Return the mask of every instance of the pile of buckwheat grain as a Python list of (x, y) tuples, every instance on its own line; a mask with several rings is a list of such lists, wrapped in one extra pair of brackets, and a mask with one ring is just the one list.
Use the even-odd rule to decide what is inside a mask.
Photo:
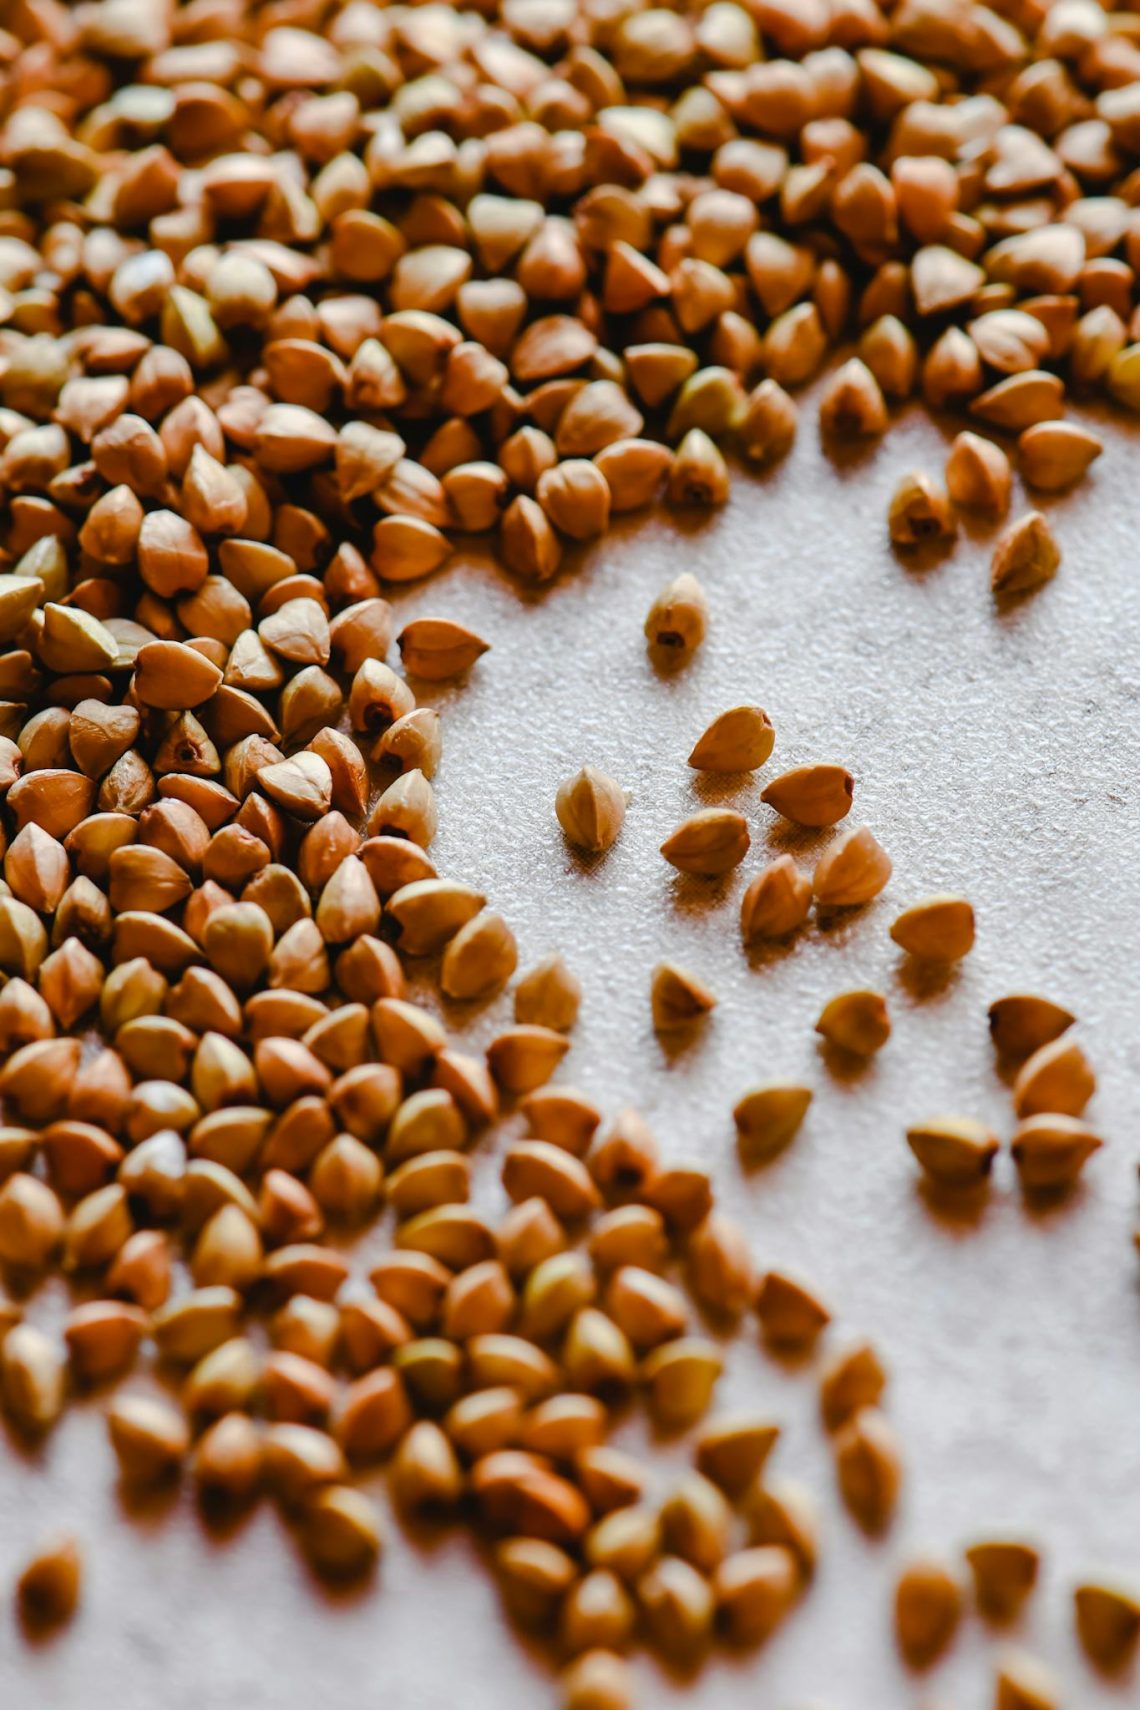
[[(958, 508), (1004, 518), (1016, 465), (1027, 488), (1053, 492), (1081, 480), (1101, 442), (1064, 416), (1067, 389), (1140, 408), (1140, 18), (1085, 0), (724, 0), (676, 10), (623, 0), (493, 0), (478, 8), (249, 0), (11, 0), (0, 30), (0, 774), (4, 882), (0, 899), (0, 1260), (25, 1293), (58, 1266), (83, 1285), (60, 1341), (3, 1304), (0, 1391), (9, 1419), (32, 1436), (52, 1430), (73, 1387), (116, 1382), (144, 1358), (184, 1372), (180, 1407), (125, 1386), (106, 1407), (111, 1441), (128, 1482), (192, 1475), (204, 1499), (238, 1504), (270, 1491), (322, 1572), (364, 1574), (380, 1550), (380, 1517), (352, 1470), (388, 1457), (400, 1506), (466, 1514), (491, 1531), (508, 1606), (553, 1635), (569, 1710), (624, 1710), (631, 1697), (622, 1654), (636, 1633), (675, 1658), (765, 1639), (809, 1586), (818, 1542), (808, 1493), (764, 1471), (779, 1428), (763, 1415), (706, 1415), (722, 1364), (719, 1342), (692, 1331), (689, 1294), (725, 1328), (754, 1312), (772, 1345), (810, 1348), (831, 1316), (805, 1281), (754, 1264), (701, 1167), (664, 1163), (646, 1123), (551, 1082), (578, 1012), (579, 984), (558, 955), (515, 986), (516, 1022), (475, 1059), (406, 991), (404, 959), (437, 958), (442, 993), (477, 1000), (511, 980), (518, 958), (511, 927), (477, 890), (431, 863), (442, 734), (431, 685), (463, 676), (491, 641), (445, 618), (394, 626), (385, 587), (432, 575), (467, 535), (492, 535), (507, 574), (540, 585), (623, 512), (723, 502), (733, 460), (776, 462), (797, 432), (793, 392), (847, 348), (819, 403), (824, 440), (882, 434), (906, 398), (964, 416), (941, 480), (919, 470), (898, 488), (886, 522), (902, 554), (954, 536)], [(1080, 1119), (1095, 1079), (1059, 1005), (1014, 994), (990, 1012), (997, 1048), (1017, 1062), (1015, 1160), (1028, 1193), (1066, 1187), (1101, 1141)], [(868, 1531), (888, 1525), (902, 1476), (877, 1352), (856, 1342), (825, 1362), (820, 1396), (844, 1501)], [(862, 906), (887, 885), (890, 857), (864, 826), (836, 833), (809, 880), (785, 854), (751, 879), (741, 907), (745, 943), (802, 929), (810, 912)], [(693, 1472), (656, 1503), (639, 1463), (605, 1443), (613, 1408), (638, 1392), (660, 1422), (696, 1429)], [(897, 1586), (898, 1644), (917, 1668), (946, 1649), (963, 1609), (957, 1570), (923, 1560)], [(939, 1189), (982, 1192), (998, 1142), (979, 1122), (943, 1116), (910, 1127), (910, 1148)], [(556, 817), (573, 846), (598, 853), (619, 837), (627, 803), (619, 784), (588, 765), (558, 790)], [(774, 777), (762, 799), (796, 825), (835, 827), (852, 807), (851, 774), (829, 762)], [(725, 874), (748, 853), (744, 817), (717, 806), (679, 825), (661, 854), (683, 873)], [(508, 1100), (529, 1125), (502, 1165), (511, 1210), (496, 1228), (468, 1207), (472, 1144)], [(969, 902), (934, 896), (903, 910), (890, 932), (916, 958), (953, 963), (974, 943)], [(744, 1161), (761, 1163), (794, 1138), (812, 1089), (756, 1086), (734, 1108)], [(1044, 517), (1019, 516), (993, 546), (994, 594), (1023, 594), (1056, 572), (1060, 555)], [(727, 774), (762, 767), (775, 737), (762, 709), (742, 705), (712, 721), (689, 764)], [(1026, 1543), (995, 1538), (969, 1552), (981, 1612), (1007, 1618), (1033, 1586), (1038, 1558)], [(706, 636), (705, 591), (690, 573), (664, 590), (645, 620), (650, 650), (681, 665)], [(1109, 1665), (1136, 1646), (1140, 1604), (1111, 1586), (1077, 1591), (1077, 1627), (1092, 1658)], [(29, 1619), (62, 1621), (80, 1597), (81, 1556), (69, 1539), (27, 1565), (19, 1593)], [(890, 1036), (885, 999), (863, 990), (838, 993), (817, 1022), (830, 1046), (866, 1057)], [(716, 1000), (696, 976), (666, 962), (651, 977), (655, 1025), (691, 1026)], [(1051, 1710), (1056, 1691), (1031, 1658), (1009, 1657), (998, 1670), (998, 1710)], [(361, 1279), (345, 1242), (389, 1208), (392, 1250)]]

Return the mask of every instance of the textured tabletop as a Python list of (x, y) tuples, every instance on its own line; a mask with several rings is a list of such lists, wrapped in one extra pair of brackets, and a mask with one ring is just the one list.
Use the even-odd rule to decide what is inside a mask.
[[(1064, 554), (1055, 582), (1003, 612), (989, 596), (989, 535), (968, 527), (952, 552), (918, 570), (888, 548), (884, 515), (896, 480), (910, 468), (940, 470), (945, 439), (916, 409), (877, 447), (835, 466), (821, 453), (809, 400), (790, 461), (767, 479), (738, 476), (721, 515), (628, 520), (533, 601), (470, 552), (434, 580), (398, 595), (398, 616), (447, 615), (470, 623), (494, 643), (467, 683), (445, 691), (437, 867), (480, 887), (516, 930), (522, 967), (559, 948), (583, 982), (582, 1012), (562, 1074), (612, 1112), (631, 1102), (651, 1121), (666, 1157), (699, 1158), (750, 1235), (757, 1260), (805, 1274), (833, 1308), (830, 1344), (869, 1334), (891, 1367), (887, 1406), (906, 1453), (905, 1495), (888, 1538), (869, 1545), (837, 1504), (829, 1446), (818, 1421), (814, 1365), (787, 1369), (762, 1353), (752, 1324), (730, 1343), (716, 1405), (761, 1405), (785, 1424), (771, 1467), (811, 1484), (822, 1507), (822, 1563), (809, 1595), (765, 1649), (739, 1658), (718, 1653), (691, 1684), (639, 1663), (643, 1703), (784, 1710), (987, 1710), (1000, 1643), (970, 1616), (946, 1662), (920, 1679), (897, 1660), (889, 1618), (894, 1570), (917, 1551), (952, 1554), (979, 1532), (1023, 1533), (1043, 1548), (1044, 1579), (1016, 1636), (1056, 1666), (1071, 1710), (1136, 1703), (1139, 1681), (1098, 1682), (1072, 1636), (1071, 1585), (1089, 1572), (1140, 1583), (1140, 1306), (1135, 1252), (1137, 1039), (1140, 1034), (1140, 566), (1136, 444), (1120, 429), (1078, 493), (1047, 504)], [(79, 1535), (88, 1561), (85, 1601), (73, 1626), (50, 1643), (29, 1643), (3, 1604), (0, 1703), (60, 1710), (441, 1710), (553, 1704), (550, 1669), (502, 1616), (493, 1582), (460, 1529), (409, 1540), (393, 1518), (376, 1583), (339, 1597), (316, 1586), (268, 1505), (224, 1539), (206, 1531), (188, 1494), (138, 1512), (123, 1505), (97, 1398), (71, 1409), (44, 1450), (31, 1457), (14, 1442), (0, 1460), (0, 1577), (6, 1585), (30, 1551), (60, 1527)], [(986, 1005), (1017, 989), (1041, 990), (1072, 1007), (1101, 1082), (1087, 1117), (1108, 1140), (1072, 1198), (1046, 1214), (1023, 1206), (1006, 1152), (977, 1218), (953, 1221), (923, 1200), (903, 1132), (910, 1119), (953, 1110), (1011, 1132), (1011, 1101), (988, 1040)], [(828, 835), (794, 832), (759, 801), (766, 775), (818, 758), (845, 763), (856, 777), (856, 807), (895, 861), (887, 894), (837, 927), (749, 957), (740, 946), (739, 895), (770, 849), (811, 857)], [(970, 896), (978, 916), (977, 948), (957, 972), (923, 981), (905, 970), (886, 928), (901, 904), (942, 888)], [(816, 1097), (795, 1145), (765, 1170), (744, 1174), (735, 1151), (731, 1105), (752, 1081), (806, 1078)], [(746, 813), (754, 848), (726, 882), (680, 879), (656, 852), (667, 832), (698, 805), (724, 801)], [(612, 773), (631, 795), (621, 840), (594, 865), (571, 855), (553, 817), (557, 782), (587, 762)], [(661, 677), (647, 660), (641, 625), (654, 593), (684, 568), (698, 571), (710, 596), (709, 639), (686, 670)], [(778, 734), (773, 758), (754, 781), (703, 779), (685, 763), (694, 739), (714, 714), (744, 700), (765, 706)], [(828, 996), (867, 983), (888, 995), (895, 1032), (877, 1060), (856, 1072), (833, 1069), (818, 1050), (812, 1024)], [(720, 1002), (698, 1037), (666, 1049), (649, 1025), (649, 972), (666, 955), (705, 978)], [(511, 1015), (509, 996), (448, 1012), (447, 1023), (482, 1045)], [(476, 1148), (476, 1200), (502, 1208), (496, 1156), (517, 1120)], [(657, 1444), (652, 1462), (663, 1487), (684, 1445)], [(48, 1295), (30, 1315), (49, 1320), (62, 1306)], [(358, 1244), (361, 1259), (384, 1241), (379, 1227)]]

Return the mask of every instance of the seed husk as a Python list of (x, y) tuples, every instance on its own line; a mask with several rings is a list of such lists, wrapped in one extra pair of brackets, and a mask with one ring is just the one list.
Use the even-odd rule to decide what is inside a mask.
[(1080, 1584), (1074, 1591), (1074, 1608), (1077, 1631), (1082, 1647), (1090, 1661), (1103, 1672), (1112, 1673), (1122, 1670), (1135, 1653), (1140, 1635), (1140, 1600), (1124, 1588), (1097, 1582)]
[(866, 825), (845, 832), (827, 848), (817, 863), (813, 879), (813, 889), (818, 905), (827, 908), (863, 906), (879, 894), (889, 881), (892, 869), (891, 860)]
[(1036, 1584), (1039, 1568), (1039, 1556), (1036, 1548), (1017, 1540), (995, 1539), (976, 1543), (966, 1550), (966, 1559), (973, 1576), (976, 1603), (986, 1620), (1003, 1624), (1014, 1620)]
[(974, 940), (974, 910), (966, 899), (948, 895), (936, 895), (911, 905), (897, 916), (890, 929), (891, 939), (907, 952), (921, 960), (940, 962), (954, 962), (963, 958), (972, 949)]
[(654, 970), (651, 982), (651, 1003), (654, 1027), (659, 1031), (668, 1031), (686, 1027), (706, 1014), (716, 1005), (716, 998), (706, 985), (690, 972), (672, 963), (661, 963)]
[(891, 1029), (886, 1001), (880, 993), (870, 990), (857, 990), (837, 995), (825, 1005), (814, 1027), (829, 1043), (860, 1057), (869, 1057), (879, 1050), (889, 1038)]
[(1074, 1184), (1088, 1159), (1103, 1145), (1103, 1141), (1090, 1129), (1076, 1118), (1059, 1115), (1037, 1115), (1020, 1122), (1011, 1142), (1011, 1151), (1023, 1188), (1029, 1191), (1066, 1189)]
[(1032, 511), (1012, 524), (1003, 534), (995, 545), (991, 565), (991, 586), (994, 594), (1011, 595), (1032, 591), (1052, 578), (1060, 564), (1061, 554), (1047, 519), (1040, 512)]
[(1062, 1036), (1038, 1048), (1022, 1065), (1013, 1087), (1014, 1107), (1019, 1119), (1047, 1113), (1079, 1117), (1095, 1091), (1096, 1076), (1081, 1045)]
[(704, 877), (722, 876), (737, 866), (747, 853), (751, 837), (744, 817), (733, 809), (709, 808), (698, 811), (683, 822), (661, 846), (661, 853), (670, 864), (682, 872)]
[(762, 766), (771, 754), (776, 734), (768, 716), (760, 707), (744, 705), (729, 709), (711, 722), (692, 749), (687, 763), (694, 768), (719, 773), (728, 773), (753, 770)]
[(771, 1082), (751, 1089), (737, 1101), (733, 1112), (742, 1154), (747, 1163), (763, 1163), (776, 1156), (795, 1137), (812, 1101), (812, 1089), (792, 1083)]
[(565, 836), (576, 847), (591, 853), (600, 853), (610, 848), (619, 836), (625, 815), (626, 795), (614, 780), (594, 767), (588, 766), (561, 784), (556, 797), (556, 814)]
[(796, 824), (812, 827), (832, 826), (847, 815), (852, 804), (854, 780), (844, 767), (830, 764), (813, 764), (792, 769), (770, 782), (762, 792), (761, 799)]
[(911, 1667), (921, 1669), (929, 1667), (949, 1648), (961, 1619), (962, 1593), (957, 1578), (943, 1563), (933, 1560), (920, 1560), (907, 1566), (899, 1576), (895, 1591), (895, 1629), (900, 1652)]
[(812, 895), (812, 883), (799, 873), (791, 856), (785, 854), (776, 858), (750, 882), (741, 902), (741, 928), (745, 946), (751, 945), (765, 939), (785, 936), (803, 924), (810, 910)]

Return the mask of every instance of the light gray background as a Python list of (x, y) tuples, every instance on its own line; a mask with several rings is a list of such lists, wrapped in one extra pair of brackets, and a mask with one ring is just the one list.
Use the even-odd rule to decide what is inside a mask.
[[(1131, 1235), (1136, 1205), (1137, 880), (1140, 659), (1135, 443), (1120, 429), (1078, 494), (1047, 504), (1065, 554), (1056, 582), (1014, 609), (999, 613), (988, 592), (988, 534), (971, 529), (939, 563), (914, 571), (890, 553), (884, 522), (889, 495), (904, 471), (940, 468), (946, 439), (915, 409), (880, 445), (838, 467), (821, 453), (809, 397), (793, 457), (770, 478), (735, 477), (730, 505), (712, 520), (663, 516), (625, 521), (533, 602), (466, 548), (440, 576), (397, 597), (399, 616), (448, 615), (472, 624), (494, 644), (467, 684), (445, 691), (437, 864), (442, 872), (480, 885), (517, 931), (523, 965), (561, 948), (585, 987), (581, 1018), (562, 1074), (612, 1111), (631, 1101), (653, 1122), (666, 1157), (700, 1157), (749, 1231), (757, 1259), (803, 1272), (833, 1305), (831, 1341), (871, 1334), (892, 1369), (887, 1406), (906, 1449), (905, 1495), (886, 1541), (867, 1544), (836, 1503), (829, 1447), (817, 1420), (815, 1370), (786, 1371), (760, 1352), (752, 1325), (732, 1344), (717, 1403), (760, 1405), (786, 1424), (772, 1468), (804, 1478), (819, 1493), (825, 1541), (812, 1592), (766, 1649), (742, 1660), (720, 1655), (687, 1687), (639, 1661), (643, 1703), (798, 1710), (962, 1710), (990, 1704), (998, 1641), (970, 1616), (948, 1661), (919, 1680), (896, 1660), (889, 1621), (893, 1572), (914, 1551), (954, 1552), (976, 1534), (1009, 1530), (1043, 1547), (1044, 1581), (1017, 1636), (1057, 1666), (1069, 1707), (1135, 1703), (1136, 1679), (1109, 1686), (1092, 1676), (1072, 1637), (1070, 1587), (1088, 1572), (1140, 1581), (1140, 1305)], [(0, 1458), (0, 1572), (6, 1585), (43, 1536), (66, 1526), (83, 1539), (89, 1571), (84, 1606), (72, 1629), (46, 1646), (26, 1642), (6, 1605), (0, 1615), (0, 1699), (61, 1710), (260, 1710), (541, 1706), (554, 1700), (547, 1666), (502, 1619), (494, 1586), (461, 1532), (411, 1546), (393, 1521), (377, 1585), (338, 1599), (316, 1588), (268, 1507), (226, 1542), (209, 1539), (189, 1497), (127, 1517), (96, 1401), (74, 1408), (41, 1455)], [(984, 1014), (991, 999), (1016, 989), (1038, 989), (1071, 1005), (1102, 1082), (1089, 1114), (1108, 1141), (1074, 1198), (1048, 1215), (1026, 1212), (1005, 1153), (983, 1213), (971, 1224), (935, 1216), (921, 1197), (902, 1131), (913, 1117), (959, 1110), (1011, 1131), (1009, 1089), (996, 1071)], [(748, 961), (738, 937), (738, 898), (771, 850), (789, 848), (809, 863), (827, 837), (788, 833), (758, 798), (774, 771), (819, 758), (844, 762), (857, 778), (854, 819), (869, 822), (896, 864), (887, 895), (840, 927)], [(886, 935), (896, 908), (938, 888), (968, 894), (979, 916), (976, 952), (946, 981), (914, 982)], [(770, 1168), (746, 1177), (734, 1153), (731, 1104), (752, 1081), (806, 1077), (816, 1098), (796, 1145)], [(552, 814), (557, 782), (587, 762), (611, 772), (632, 794), (621, 841), (591, 869), (568, 852)], [(656, 853), (668, 831), (699, 804), (724, 800), (748, 816), (753, 852), (725, 883), (680, 880)], [(860, 1073), (833, 1074), (818, 1053), (812, 1024), (828, 996), (864, 983), (888, 994), (895, 1034), (877, 1060)], [(744, 700), (763, 704), (777, 728), (775, 755), (754, 782), (702, 781), (685, 763), (692, 742), (715, 713)], [(686, 670), (664, 679), (649, 665), (640, 626), (653, 595), (682, 568), (699, 571), (712, 606), (707, 643)], [(721, 1002), (697, 1039), (665, 1050), (649, 1026), (649, 972), (667, 954), (708, 980)], [(511, 1016), (507, 998), (448, 1019), (481, 1045)], [(479, 1201), (502, 1205), (494, 1158), (511, 1123), (479, 1147)], [(32, 1314), (50, 1321), (61, 1305), (49, 1297)], [(656, 1451), (663, 1485), (676, 1451)]]

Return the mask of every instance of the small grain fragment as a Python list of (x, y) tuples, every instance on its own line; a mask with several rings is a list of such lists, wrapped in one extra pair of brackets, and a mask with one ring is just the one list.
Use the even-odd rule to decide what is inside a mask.
[(767, 939), (783, 937), (804, 924), (810, 910), (812, 895), (812, 883), (798, 871), (791, 856), (786, 854), (778, 857), (751, 880), (741, 902), (741, 930), (745, 945), (750, 946)]
[(716, 997), (706, 985), (695, 975), (673, 963), (660, 963), (654, 970), (651, 981), (651, 1004), (654, 1028), (661, 1033), (687, 1027), (709, 1012), (716, 1004)]
[(908, 1664), (915, 1669), (929, 1668), (950, 1646), (960, 1622), (962, 1611), (962, 1593), (957, 1578), (944, 1564), (935, 1560), (922, 1560), (909, 1564), (898, 1577), (895, 1593), (895, 1630), (900, 1651)]
[(1102, 1673), (1116, 1673), (1125, 1668), (1135, 1654), (1140, 1636), (1140, 1598), (1124, 1588), (1099, 1582), (1085, 1582), (1074, 1590), (1074, 1611), (1078, 1636), (1087, 1657)]
[(876, 1351), (870, 1342), (862, 1342), (838, 1352), (829, 1360), (820, 1377), (820, 1402), (824, 1422), (829, 1430), (836, 1430), (862, 1408), (878, 1406), (886, 1385), (886, 1374)]
[(661, 846), (660, 852), (668, 862), (682, 872), (703, 877), (719, 877), (730, 871), (742, 861), (750, 845), (750, 836), (745, 818), (733, 809), (709, 808), (698, 811), (683, 822)]
[(1097, 435), (1075, 423), (1060, 421), (1043, 421), (1028, 427), (1020, 436), (1018, 446), (1020, 470), (1027, 485), (1049, 492), (1063, 491), (1081, 480), (1092, 463), (1103, 453), (1103, 443)]
[(991, 565), (991, 586), (995, 595), (1014, 595), (1034, 590), (1051, 579), (1060, 565), (1061, 553), (1047, 519), (1040, 512), (1032, 511), (1008, 527), (995, 545)]
[(729, 773), (754, 770), (762, 766), (771, 754), (776, 734), (768, 716), (760, 707), (744, 705), (729, 709), (712, 721), (695, 744), (688, 758), (689, 765), (700, 770), (718, 773)]
[(569, 842), (589, 853), (601, 853), (613, 846), (621, 830), (626, 811), (626, 795), (614, 780), (594, 767), (587, 766), (559, 786), (556, 801), (556, 812), (559, 823)]
[(797, 1349), (811, 1345), (830, 1321), (831, 1313), (815, 1291), (794, 1277), (781, 1272), (769, 1271), (763, 1278), (757, 1293), (755, 1309), (765, 1336), (775, 1347)]
[(797, 767), (772, 780), (761, 793), (761, 800), (795, 824), (815, 828), (829, 827), (835, 824), (849, 813), (853, 801), (854, 779), (843, 766), (821, 763)]
[(946, 483), (949, 496), (955, 506), (996, 518), (1003, 516), (1008, 511), (1012, 479), (1009, 460), (1003, 449), (992, 441), (969, 431), (963, 431), (956, 436), (951, 446), (946, 465)]
[(793, 1083), (771, 1082), (750, 1089), (737, 1101), (733, 1112), (741, 1153), (747, 1164), (765, 1163), (776, 1156), (792, 1140), (801, 1125), (812, 1100), (812, 1089)]
[(877, 437), (885, 432), (889, 424), (885, 401), (878, 381), (867, 364), (858, 358), (852, 358), (842, 365), (828, 381), (821, 396), (819, 406), (820, 430), (823, 437), (844, 438)]
[(1023, 1188), (1029, 1192), (1063, 1190), (1074, 1184), (1086, 1163), (1103, 1145), (1103, 1141), (1078, 1118), (1056, 1114), (1039, 1114), (1027, 1118), (1020, 1123), (1011, 1140), (1011, 1151)]
[(1050, 1670), (1036, 1658), (1020, 1649), (1006, 1653), (999, 1664), (996, 1675), (996, 1690), (994, 1710), (1060, 1710), (1061, 1699), (1059, 1686)]
[(666, 587), (655, 599), (645, 620), (644, 633), (651, 647), (664, 660), (677, 664), (690, 656), (703, 640), (707, 630), (708, 602), (702, 586), (695, 575), (685, 571)]
[(594, 1649), (587, 1651), (575, 1659), (563, 1673), (560, 1684), (562, 1710), (632, 1710), (634, 1700), (628, 1665), (622, 1657), (610, 1651)]
[(537, 963), (522, 976), (515, 988), (514, 997), (515, 1020), (520, 1023), (541, 1025), (565, 1032), (572, 1029), (577, 1018), (581, 997), (581, 984), (560, 954), (553, 953)]
[(1069, 1010), (1051, 1000), (1032, 994), (1014, 994), (997, 1000), (990, 1006), (988, 1014), (990, 1031), (995, 1047), (1000, 1054), (1014, 1060), (1022, 1060), (1052, 1042), (1074, 1024), (1076, 1018)]
[(872, 900), (886, 887), (893, 868), (890, 858), (866, 825), (843, 832), (824, 852), (817, 863), (813, 879), (813, 889), (818, 905), (826, 908), (859, 907)]
[(885, 1416), (875, 1408), (866, 1407), (859, 1410), (841, 1430), (835, 1440), (836, 1463), (841, 1495), (850, 1512), (864, 1530), (873, 1535), (885, 1530), (893, 1514), (901, 1482), (901, 1461), (895, 1433)]
[(1000, 1624), (1011, 1622), (1017, 1615), (1036, 1584), (1039, 1570), (1039, 1556), (1036, 1548), (1017, 1540), (994, 1539), (978, 1542), (966, 1549), (965, 1555), (974, 1580), (975, 1597), (979, 1610), (987, 1620)]
[(957, 534), (957, 524), (946, 492), (928, 477), (920, 473), (913, 473), (903, 478), (896, 488), (891, 500), (888, 515), (889, 535), (895, 546), (906, 549), (951, 539)]
[(22, 1570), (17, 1583), (17, 1595), (22, 1617), (32, 1626), (59, 1626), (70, 1619), (78, 1605), (82, 1580), (82, 1560), (78, 1545), (72, 1537), (55, 1542), (36, 1554)]
[(856, 990), (836, 995), (825, 1005), (815, 1025), (815, 1030), (831, 1044), (860, 1057), (869, 1057), (883, 1047), (890, 1035), (891, 1027), (886, 1001), (880, 993), (870, 990)]
[(908, 1144), (927, 1175), (941, 1186), (957, 1189), (970, 1188), (987, 1179), (999, 1149), (998, 1139), (981, 1123), (966, 1117), (946, 1116), (911, 1125), (907, 1131)]
[(890, 936), (895, 943), (919, 960), (950, 963), (960, 960), (973, 948), (975, 929), (974, 910), (966, 898), (948, 895), (936, 895), (925, 898), (902, 911), (891, 925)]
[(1045, 1113), (1058, 1113), (1074, 1117), (1080, 1116), (1096, 1089), (1096, 1076), (1080, 1043), (1061, 1036), (1040, 1047), (1022, 1065), (1013, 1087), (1014, 1107), (1019, 1119)]

